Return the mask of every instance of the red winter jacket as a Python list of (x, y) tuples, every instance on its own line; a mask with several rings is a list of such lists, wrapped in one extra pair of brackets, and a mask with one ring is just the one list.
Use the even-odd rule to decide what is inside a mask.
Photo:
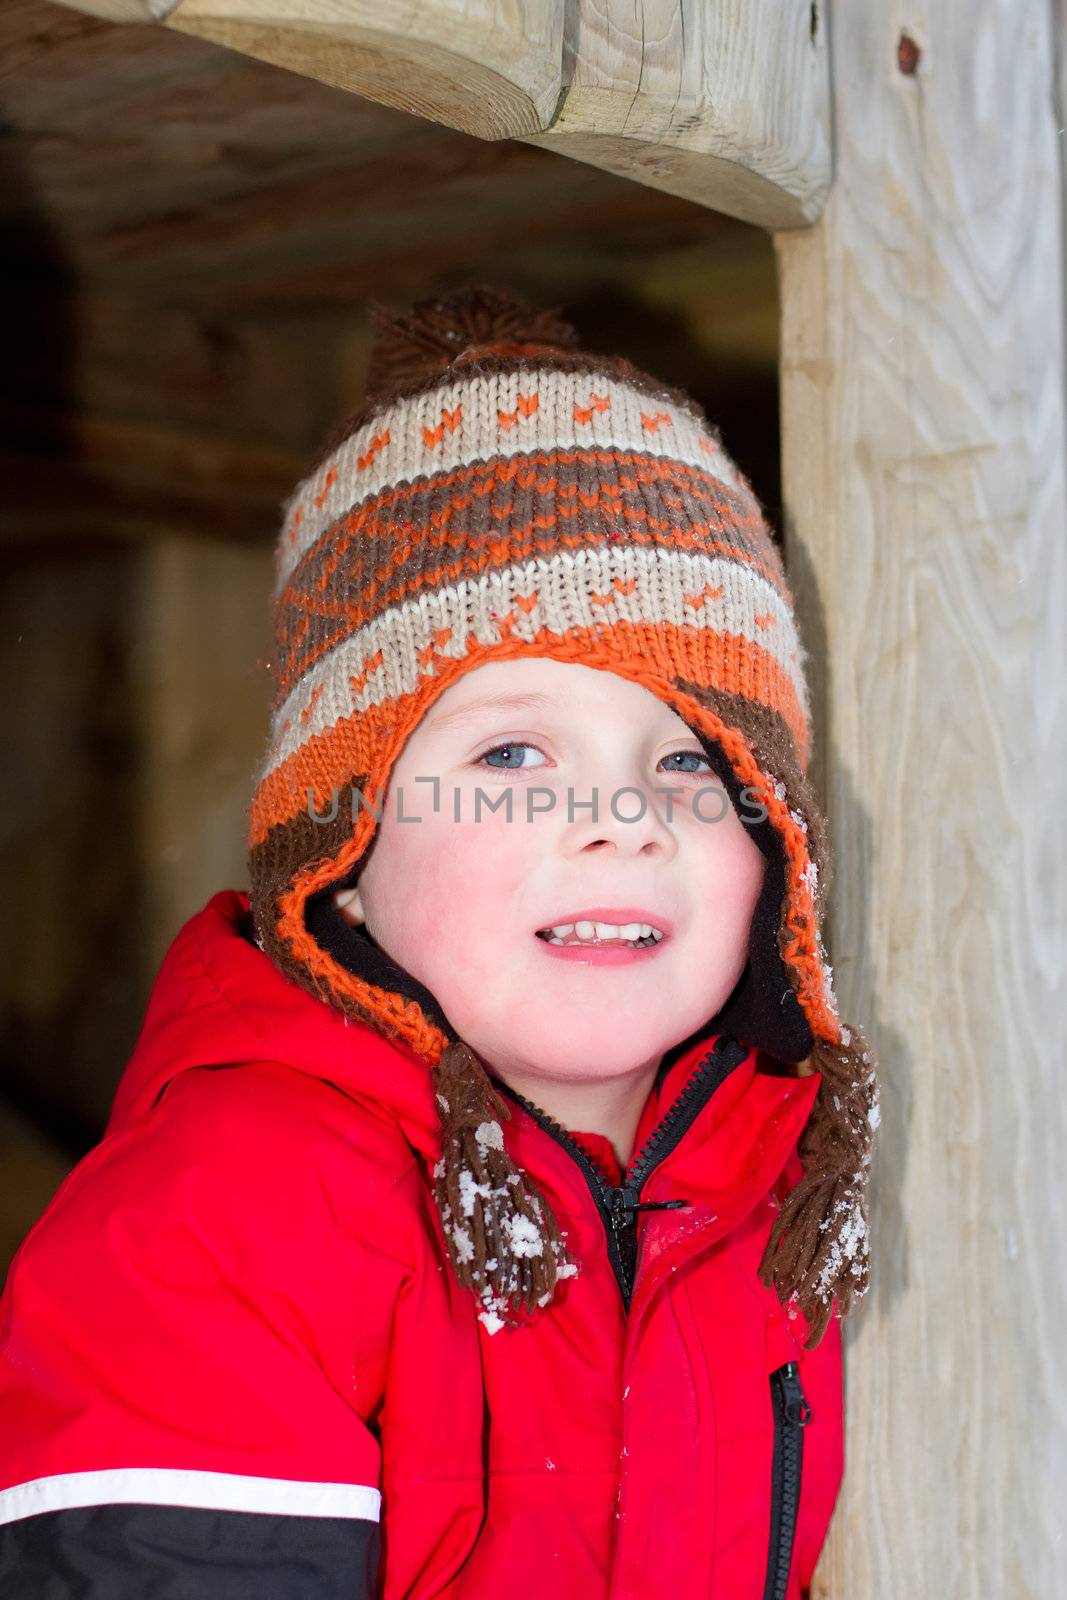
[(820, 1082), (759, 1069), (756, 1050), (712, 1034), (678, 1058), (649, 1098), (629, 1176), (645, 1208), (588, 1158), (607, 1141), (570, 1135), (508, 1091), (507, 1147), (546, 1194), (580, 1268), (527, 1326), (491, 1332), (452, 1273), (430, 1188), (439, 1139), (431, 1073), (425, 1060), (351, 1021), (285, 979), (250, 939), (245, 894), (223, 890), (183, 927), (165, 957), (103, 1140), (71, 1172), (14, 1259), (0, 1306), (0, 1593), (8, 1600), (369, 1600), (369, 1596), (493, 1600), (516, 1591), (563, 1600), (803, 1600), (826, 1533), (843, 1470), (840, 1322), (834, 1317), (816, 1350), (803, 1351), (804, 1318), (791, 1319), (756, 1271), (778, 1200), (800, 1172), (794, 1146)]

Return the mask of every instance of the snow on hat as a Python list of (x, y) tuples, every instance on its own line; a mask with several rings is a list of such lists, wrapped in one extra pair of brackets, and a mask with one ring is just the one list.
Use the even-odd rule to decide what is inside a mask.
[(822, 1081), (798, 1145), (804, 1175), (782, 1201), (758, 1273), (804, 1312), (810, 1349), (869, 1287), (867, 1190), (879, 1106), (875, 1062), (863, 1036), (840, 1021), (821, 934), (831, 872), (826, 829), (807, 776), (810, 736), (805, 658), (783, 565), (752, 489), (698, 404), (620, 357), (590, 354), (555, 310), (536, 310), (509, 292), (478, 284), (417, 303), (405, 314), (372, 305), (376, 337), (363, 409), (343, 424), (287, 503), (276, 554), (274, 688), (269, 745), (248, 811), (250, 902), (257, 940), (279, 969), (309, 992), (423, 1055), (434, 1069), (443, 1138), (434, 1191), (455, 1273), (492, 1315), (514, 1322), (552, 1299), (557, 1281), (575, 1270), (546, 1200), (511, 1160), (498, 1127), (511, 1113), (474, 1051), (455, 1032), (434, 996), (333, 905), (336, 889), (355, 884), (372, 844), (392, 769), (408, 736), (449, 684), (487, 662), (535, 655), (607, 669), (642, 685), (674, 709), (696, 734), (735, 804), (746, 787), (767, 813), (752, 833), (768, 861), (743, 976), (713, 1024), (790, 1065), (807, 1059)]

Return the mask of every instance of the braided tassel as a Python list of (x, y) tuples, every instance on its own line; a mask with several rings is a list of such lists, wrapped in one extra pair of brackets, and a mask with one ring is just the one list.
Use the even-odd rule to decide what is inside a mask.
[(491, 1331), (520, 1324), (519, 1307), (527, 1314), (552, 1300), (558, 1280), (576, 1274), (578, 1267), (567, 1260), (563, 1238), (547, 1202), (507, 1153), (500, 1119), (511, 1120), (511, 1110), (491, 1085), (481, 1061), (464, 1041), (454, 1041), (443, 1051), (435, 1071), (443, 1137), (443, 1154), (434, 1168), (434, 1195), (456, 1279), (482, 1302), (481, 1319)]
[(868, 1191), (874, 1134), (879, 1122), (879, 1094), (873, 1055), (863, 1037), (855, 1029), (842, 1028), (839, 1043), (816, 1040), (809, 1062), (822, 1076), (819, 1093), (796, 1148), (805, 1173), (781, 1203), (758, 1270), (761, 1282), (776, 1289), (781, 1303), (795, 1299), (810, 1329), (804, 1348), (813, 1349), (820, 1343), (830, 1319), (836, 1297), (840, 1318), (867, 1292), (869, 1281)]

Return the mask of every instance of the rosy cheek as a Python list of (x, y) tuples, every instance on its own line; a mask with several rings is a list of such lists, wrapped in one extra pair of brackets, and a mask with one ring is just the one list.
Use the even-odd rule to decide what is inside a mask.
[(497, 818), (453, 827), (443, 841), (439, 863), (439, 891), (463, 901), (465, 911), (484, 928), (488, 917), (505, 916), (527, 874), (523, 847), (528, 844), (526, 825)]

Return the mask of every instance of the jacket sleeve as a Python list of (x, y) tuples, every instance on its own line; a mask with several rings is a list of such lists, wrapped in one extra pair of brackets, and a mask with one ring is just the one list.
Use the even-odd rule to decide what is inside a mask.
[(403, 1269), (399, 1260), (362, 1249), (347, 1220), (365, 1198), (350, 1187), (340, 1203), (338, 1174), (352, 1178), (351, 1155), (323, 1098), (336, 1090), (278, 1065), (186, 1070), (136, 1123), (105, 1138), (70, 1174), (13, 1261), (0, 1305), (0, 1593), (8, 1600), (142, 1600), (149, 1594), (186, 1600), (370, 1600), (376, 1591), (380, 1552), (380, 1451), (376, 1432), (378, 1360), (371, 1347), (389, 1328), (388, 1302)]

